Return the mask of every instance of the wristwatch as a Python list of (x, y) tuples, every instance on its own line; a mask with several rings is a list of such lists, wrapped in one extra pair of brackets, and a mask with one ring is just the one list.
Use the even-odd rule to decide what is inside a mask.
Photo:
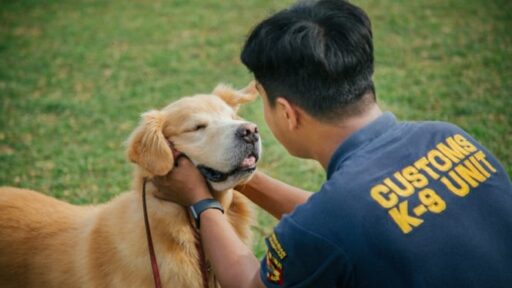
[(204, 199), (190, 206), (189, 205), (189, 210), (195, 222), (197, 229), (201, 228), (200, 227), (200, 214), (206, 210), (209, 209), (217, 209), (224, 213), (224, 210), (221, 205), (217, 200), (213, 199)]

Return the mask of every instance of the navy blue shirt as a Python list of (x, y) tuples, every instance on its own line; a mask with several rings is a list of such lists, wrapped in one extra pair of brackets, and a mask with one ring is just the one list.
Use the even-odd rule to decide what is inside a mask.
[(327, 181), (305, 204), (298, 206), (290, 215), (285, 215), (267, 240), (268, 251), (261, 263), (261, 277), (267, 287), (512, 287), (512, 186), (509, 178), (502, 166), (487, 150), (461, 129), (451, 124), (440, 122), (397, 122), (392, 113), (386, 113), (352, 135), (338, 147), (328, 166)]

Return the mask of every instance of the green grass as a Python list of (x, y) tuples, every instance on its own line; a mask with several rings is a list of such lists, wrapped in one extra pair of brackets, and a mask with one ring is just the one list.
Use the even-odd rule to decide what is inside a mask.
[[(185, 95), (209, 91), (219, 82), (227, 82), (242, 88), (252, 78), (239, 60), (240, 48), (250, 28), (273, 11), (288, 6), (292, 1), (251, 0), (237, 1), (198, 0), (150, 1), (20, 1), (0, 1), (0, 184), (32, 188), (76, 204), (103, 202), (129, 188), (132, 166), (124, 159), (124, 141), (137, 123), (141, 112), (162, 106)], [(405, 120), (446, 120), (461, 126), (483, 143), (501, 160), (510, 174), (512, 170), (512, 123), (511, 118), (512, 92), (512, 2), (505, 0), (417, 0), (368, 0), (354, 2), (365, 8), (373, 21), (376, 57), (376, 84), (379, 98), (383, 106)], [(309, 190), (317, 190), (324, 179), (325, 175), (316, 163), (291, 158), (271, 135), (263, 120), (260, 101), (240, 110), (243, 116), (261, 126), (265, 153), (260, 167), (273, 176)], [(271, 231), (274, 221), (261, 212), (255, 235), (260, 239)], [(262, 240), (253, 247), (258, 256), (263, 252)]]

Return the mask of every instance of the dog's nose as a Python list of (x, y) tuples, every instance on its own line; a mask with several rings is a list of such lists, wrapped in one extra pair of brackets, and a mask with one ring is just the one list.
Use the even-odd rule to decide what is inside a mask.
[(251, 123), (244, 123), (237, 128), (235, 134), (243, 140), (248, 143), (255, 143), (259, 141), (258, 129), (256, 125)]

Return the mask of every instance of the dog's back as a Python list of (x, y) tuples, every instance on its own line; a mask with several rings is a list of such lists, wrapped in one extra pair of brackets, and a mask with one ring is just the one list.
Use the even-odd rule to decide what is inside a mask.
[[(141, 203), (140, 193), (135, 191), (124, 193), (102, 205), (90, 206), (75, 206), (36, 192), (23, 189), (5, 187), (0, 189), (0, 288), (24, 287), (150, 287), (153, 282), (147, 249)], [(148, 203), (155, 248), (158, 254), (161, 279), (168, 287), (202, 287), (194, 236), (184, 209), (175, 204), (148, 197)], [(248, 200), (237, 192), (228, 192), (234, 193), (226, 208), (228, 218), (238, 235), (248, 244), (250, 243), (250, 223), (252, 219)], [(215, 287), (213, 277), (210, 284)]]
[[(77, 247), (77, 241), (81, 241), (78, 236), (77, 230), (87, 215), (93, 212), (93, 208), (74, 206), (34, 191), (23, 189), (7, 187), (1, 187), (0, 192), (0, 287), (42, 287), (53, 286), (66, 277), (58, 277), (66, 274), (66, 270), (73, 266), (74, 257), (70, 257), (75, 251), (68, 251), (73, 247)], [(59, 267), (55, 267), (50, 263), (60, 263)], [(60, 283), (65, 287), (67, 283)]]

